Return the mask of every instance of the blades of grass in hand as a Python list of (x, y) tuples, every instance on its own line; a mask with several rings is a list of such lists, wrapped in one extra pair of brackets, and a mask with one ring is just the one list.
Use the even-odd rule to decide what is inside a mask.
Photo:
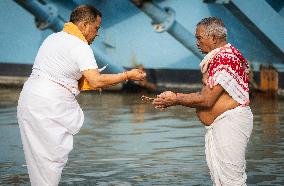
[(148, 97), (143, 95), (142, 98), (141, 96), (142, 101), (150, 103), (156, 98), (150, 97)]

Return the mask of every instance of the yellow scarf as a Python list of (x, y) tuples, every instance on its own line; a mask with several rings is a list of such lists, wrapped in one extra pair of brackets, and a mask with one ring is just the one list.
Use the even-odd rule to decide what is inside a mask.
[[(69, 23), (65, 23), (64, 26), (63, 31), (76, 37), (87, 43), (89, 42), (87, 41), (82, 33), (76, 25), (71, 22), (67, 22)], [(78, 86), (79, 90), (83, 91), (86, 90), (95, 90), (95, 89), (91, 87), (88, 81), (85, 76), (81, 76), (83, 77), (78, 81)]]

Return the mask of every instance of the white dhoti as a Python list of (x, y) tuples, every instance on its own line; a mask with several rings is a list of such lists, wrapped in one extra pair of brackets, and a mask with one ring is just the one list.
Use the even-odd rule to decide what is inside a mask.
[(84, 115), (73, 94), (61, 86), (45, 78), (37, 76), (33, 76), (26, 82), (20, 96), (17, 110), (17, 114), (24, 151), (31, 184), (39, 186), (52, 185), (58, 185), (61, 175), (62, 170), (68, 159), (68, 153), (73, 149), (73, 135), (79, 131), (83, 123)]
[(209, 168), (212, 181), (214, 185), (233, 186), (246, 185), (246, 179), (247, 177), (245, 171), (246, 165), (245, 156), (245, 152), (249, 138), (251, 134), (253, 126), (253, 116), (249, 107), (248, 106), (244, 107), (240, 106), (234, 109), (229, 110), (218, 116), (210, 126), (206, 127), (207, 130), (205, 138), (205, 146), (206, 160)]

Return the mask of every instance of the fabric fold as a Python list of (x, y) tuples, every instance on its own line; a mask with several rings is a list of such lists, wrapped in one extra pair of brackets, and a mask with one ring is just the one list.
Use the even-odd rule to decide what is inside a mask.
[(248, 64), (247, 62), (240, 52), (229, 43), (224, 46), (213, 50), (206, 55), (200, 64), (202, 74), (207, 73), (208, 78), (205, 82), (211, 89), (219, 83), (229, 95), (236, 101), (242, 105), (245, 106), (249, 104), (249, 98), (248, 75)]
[(246, 165), (245, 160), (245, 150), (251, 134), (253, 126), (253, 116), (249, 107), (243, 107), (239, 106), (239, 107), (225, 112), (216, 118), (214, 122), (210, 126), (206, 127), (205, 146), (206, 159), (210, 172), (211, 178), (215, 186), (241, 186), (246, 185), (247, 176), (245, 172)]

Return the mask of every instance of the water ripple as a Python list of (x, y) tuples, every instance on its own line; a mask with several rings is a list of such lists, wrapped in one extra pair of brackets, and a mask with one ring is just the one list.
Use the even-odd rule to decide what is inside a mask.
[[(81, 94), (78, 98), (85, 114), (85, 122), (80, 132), (74, 138), (74, 148), (69, 157), (68, 163), (64, 169), (60, 185), (95, 185), (106, 186), (153, 185), (212, 185), (206, 163), (204, 149), (204, 128), (196, 117), (194, 109), (188, 109), (184, 107), (175, 107), (160, 113), (148, 104), (143, 104), (137, 99), (141, 95), (133, 94), (126, 95), (107, 93), (101, 95), (88, 93)], [(254, 115), (254, 129), (247, 150), (247, 165), (248, 185), (284, 185), (284, 115), (284, 100), (273, 101), (269, 100), (256, 99), (251, 102)], [(25, 164), (16, 116), (16, 105), (19, 92), (14, 90), (10, 91), (5, 90), (0, 93), (0, 100), (6, 100), (0, 103), (0, 133), (1, 137), (0, 146), (1, 150), (0, 157), (0, 185), (28, 185), (29, 181)]]

